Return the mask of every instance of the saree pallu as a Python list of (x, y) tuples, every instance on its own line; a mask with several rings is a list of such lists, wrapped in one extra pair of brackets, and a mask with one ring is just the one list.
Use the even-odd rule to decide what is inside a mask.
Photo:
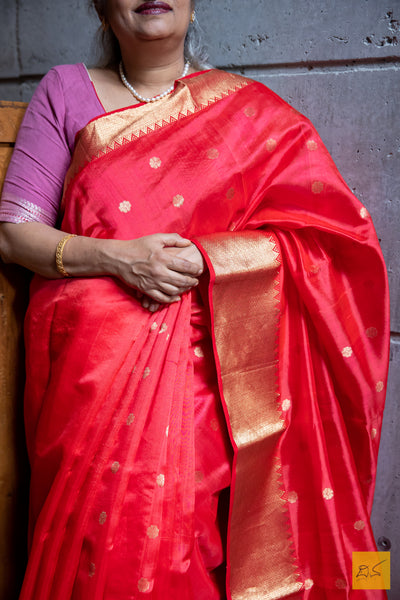
[[(224, 559), (216, 525), (216, 505), (221, 487), (232, 483), (227, 544), (227, 597), (234, 600), (294, 598), (318, 600), (386, 598), (385, 591), (352, 590), (352, 551), (376, 551), (370, 520), (388, 364), (388, 309), (386, 273), (370, 215), (347, 188), (311, 124), (263, 85), (238, 76), (213, 70), (177, 81), (174, 93), (156, 106), (141, 105), (101, 116), (80, 131), (64, 190), (62, 230), (80, 235), (127, 240), (159, 232), (175, 232), (197, 243), (209, 267), (200, 284), (204, 307), (196, 290), (152, 315), (141, 307), (132, 290), (111, 277), (48, 281), (35, 277), (26, 324), (27, 362), (26, 422), (28, 449), (32, 466), (30, 558), (21, 599), (220, 598), (212, 571)], [(222, 407), (206, 400), (217, 380)], [(231, 478), (227, 428), (234, 453)], [(211, 325), (211, 343), (204, 331), (209, 317)]]

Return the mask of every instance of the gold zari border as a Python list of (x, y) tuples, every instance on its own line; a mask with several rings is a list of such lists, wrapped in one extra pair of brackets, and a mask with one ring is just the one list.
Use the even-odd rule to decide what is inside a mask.
[(232, 600), (270, 600), (287, 597), (300, 591), (302, 584), (298, 579), (290, 537), (287, 511), (280, 482), (279, 461), (276, 455), (277, 445), (285, 427), (279, 411), (277, 356), (279, 313), (279, 282), (280, 266), (279, 255), (274, 239), (263, 232), (243, 232), (202, 238), (200, 242), (209, 258), (215, 273), (215, 280), (212, 290), (212, 307), (216, 353), (219, 361), (223, 396), (228, 413), (232, 436), (237, 447), (229, 539), (230, 587)]
[(64, 190), (66, 190), (70, 182), (82, 168), (93, 160), (137, 139), (171, 125), (202, 110), (232, 94), (253, 82), (245, 77), (213, 69), (192, 77), (177, 81), (174, 92), (156, 104), (151, 103), (130, 107), (102, 115), (87, 124), (78, 134), (71, 166), (66, 177)]

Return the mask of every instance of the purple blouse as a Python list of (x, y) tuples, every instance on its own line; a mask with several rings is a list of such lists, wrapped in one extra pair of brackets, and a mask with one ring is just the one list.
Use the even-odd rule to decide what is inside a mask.
[(56, 224), (63, 188), (65, 176), (71, 161), (76, 133), (95, 117), (106, 113), (98, 97), (84, 63), (74, 65), (63, 65), (52, 68), (40, 82), (27, 109), (17, 136), (15, 147), (7, 173), (0, 202), (0, 221), (17, 223), (33, 221), (38, 221), (52, 226)]

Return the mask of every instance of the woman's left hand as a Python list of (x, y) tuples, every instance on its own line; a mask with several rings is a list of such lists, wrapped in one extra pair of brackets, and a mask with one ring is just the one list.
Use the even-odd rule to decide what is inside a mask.
[[(200, 275), (204, 272), (205, 264), (203, 257), (201, 253), (198, 249), (196, 245), (192, 243), (191, 245), (182, 248), (180, 247), (168, 247), (163, 250), (170, 253), (182, 259), (188, 260), (197, 266), (201, 271)], [(161, 304), (155, 302), (149, 297), (138, 292), (137, 291), (138, 298), (141, 298), (141, 303), (143, 307), (147, 309), (151, 312), (157, 311)]]

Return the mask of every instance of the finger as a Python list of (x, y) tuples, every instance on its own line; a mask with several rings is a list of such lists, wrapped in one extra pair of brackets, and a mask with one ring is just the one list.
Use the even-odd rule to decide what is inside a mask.
[(202, 269), (197, 265), (192, 262), (182, 258), (175, 257), (167, 263), (167, 267), (172, 270), (184, 274), (197, 276), (202, 274)]
[(183, 293), (188, 291), (197, 285), (199, 280), (194, 280), (190, 279), (190, 281), (195, 281), (197, 283), (189, 284), (185, 283), (179, 284), (171, 284), (167, 282), (163, 282), (160, 287), (160, 291), (169, 296), (179, 296)]
[(152, 302), (149, 307), (148, 310), (151, 312), (155, 312), (159, 309), (160, 305), (159, 303)]
[(157, 290), (153, 290), (150, 292), (148, 292), (150, 299), (150, 301), (148, 307), (152, 302), (156, 301), (157, 303), (164, 304), (169, 304), (180, 301), (180, 295), (177, 294), (173, 295), (164, 294), (162, 291)]
[(164, 234), (162, 240), (163, 244), (168, 247), (185, 247), (190, 246), (192, 242), (189, 240), (180, 236), (179, 234)]
[(151, 301), (147, 296), (143, 296), (141, 302), (143, 308), (148, 309), (150, 305)]
[(198, 285), (199, 281), (198, 279), (187, 276), (182, 276), (180, 279), (172, 278), (166, 279), (162, 281), (157, 285), (157, 289), (169, 295), (180, 295)]
[(187, 290), (199, 284), (199, 280), (191, 275), (182, 273), (173, 269), (169, 269), (166, 265), (159, 265), (154, 271), (152, 277), (147, 279), (147, 285), (140, 285), (140, 289), (143, 289), (147, 294), (151, 295), (150, 290), (162, 290), (166, 289), (165, 286), (171, 286), (177, 288), (174, 290), (169, 288), (168, 294), (178, 294), (182, 293), (182, 290)]

